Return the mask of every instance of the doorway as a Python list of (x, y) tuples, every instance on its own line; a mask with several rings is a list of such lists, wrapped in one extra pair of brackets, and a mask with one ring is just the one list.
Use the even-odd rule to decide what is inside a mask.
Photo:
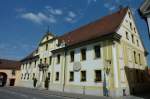
[(14, 86), (15, 84), (15, 79), (10, 79), (10, 86)]
[(0, 72), (0, 86), (5, 86), (7, 82), (7, 74), (2, 72)]

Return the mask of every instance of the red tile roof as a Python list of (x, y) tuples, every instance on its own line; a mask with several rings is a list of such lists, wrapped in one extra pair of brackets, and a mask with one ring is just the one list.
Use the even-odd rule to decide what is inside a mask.
[(4, 59), (0, 59), (0, 69), (12, 69), (19, 70), (21, 66), (21, 63), (19, 61), (9, 60)]
[(110, 15), (103, 17), (103, 18), (89, 24), (82, 27), (71, 32), (65, 34), (59, 37), (59, 40), (62, 42), (64, 42), (68, 44), (69, 45), (71, 45), (83, 42), (84, 41), (95, 39), (95, 38), (100, 37), (114, 33), (115, 33), (118, 28), (122, 22), (123, 19), (127, 12), (128, 8), (124, 8), (119, 11)]

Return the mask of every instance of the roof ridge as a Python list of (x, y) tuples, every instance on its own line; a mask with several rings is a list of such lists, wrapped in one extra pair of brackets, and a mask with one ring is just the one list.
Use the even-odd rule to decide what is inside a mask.
[[(91, 36), (95, 37), (93, 36), (98, 35), (100, 36), (100, 34), (103, 35), (104, 35), (104, 33), (112, 32), (116, 31), (117, 27), (119, 27), (128, 9), (128, 7), (124, 7), (126, 8), (123, 8), (111, 14), (105, 16), (101, 18), (87, 24), (73, 30), (74, 31), (68, 32), (64, 34), (58, 38), (61, 41), (65, 41), (67, 43), (71, 43), (68, 45), (79, 42), (79, 38), (81, 43), (82, 41), (81, 37), (82, 37), (84, 38), (87, 37), (85, 40), (90, 38), (90, 36)], [(78, 35), (82, 35), (81, 36), (80, 38)], [(85, 32), (89, 34), (82, 33)], [(112, 21), (112, 23), (110, 22), (107, 21)], [(97, 32), (101, 32), (99, 34)], [(89, 35), (88, 38), (87, 36), (88, 35)], [(84, 35), (84, 37), (82, 36)]]

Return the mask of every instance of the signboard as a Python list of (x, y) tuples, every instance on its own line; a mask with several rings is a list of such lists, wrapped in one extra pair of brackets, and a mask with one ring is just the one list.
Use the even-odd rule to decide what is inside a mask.
[(73, 66), (73, 70), (76, 71), (80, 71), (81, 69), (81, 63), (79, 62), (74, 62)]

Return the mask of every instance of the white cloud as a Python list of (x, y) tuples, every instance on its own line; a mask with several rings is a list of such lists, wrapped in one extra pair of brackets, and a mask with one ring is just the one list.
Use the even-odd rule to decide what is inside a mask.
[(97, 2), (97, 0), (87, 0), (88, 5), (89, 4), (93, 2)]
[(64, 12), (60, 9), (55, 9), (50, 6), (47, 6), (45, 7), (51, 14), (56, 15), (62, 15), (63, 13)]
[(33, 13), (24, 13), (26, 14), (22, 14), (21, 17), (23, 18), (31, 21), (34, 22), (41, 24), (42, 23), (42, 19), (39, 17), (40, 16)]
[(112, 6), (108, 9), (111, 11), (115, 10), (117, 8), (114, 6)]
[(49, 17), (43, 13), (41, 12), (37, 13), (37, 14), (30, 12), (28, 13), (22, 14), (21, 17), (22, 18), (29, 20), (36, 23), (41, 24), (44, 22), (46, 22), (55, 23), (56, 21), (56, 19), (54, 17), (50, 16)]
[(67, 17), (64, 19), (68, 22), (72, 22), (74, 20), (72, 18), (68, 17)]
[(69, 17), (73, 18), (77, 16), (76, 15), (73, 11), (71, 11), (68, 13)]
[(104, 7), (111, 11), (115, 10), (116, 8), (116, 6), (108, 2), (104, 4)]

